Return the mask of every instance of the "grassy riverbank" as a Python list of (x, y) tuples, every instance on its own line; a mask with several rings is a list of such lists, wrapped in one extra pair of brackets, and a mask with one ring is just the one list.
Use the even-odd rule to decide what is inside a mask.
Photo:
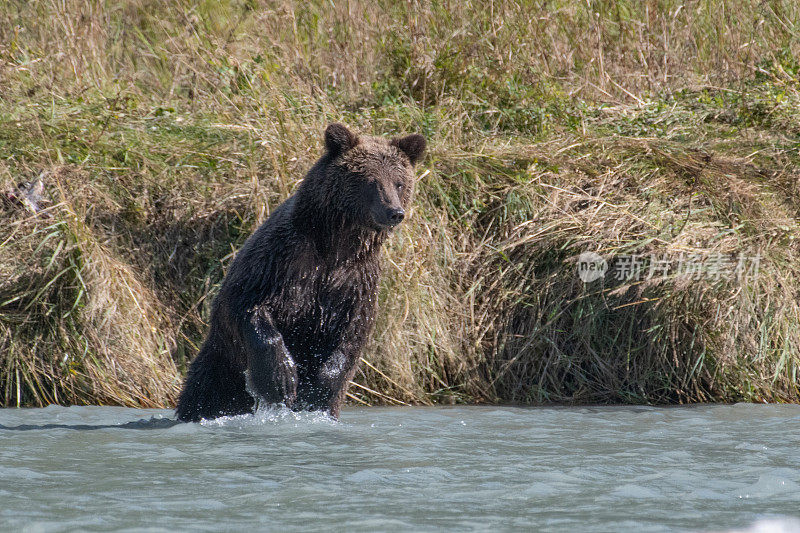
[[(234, 251), (276, 205), (288, 196), (320, 153), (322, 130), (333, 120), (370, 134), (423, 133), (430, 141), (412, 217), (387, 248), (379, 321), (351, 393), (354, 403), (799, 401), (800, 331), (800, 154), (800, 6), (788, 0), (696, 1), (582, 1), (383, 3), (348, 1), (306, 3), (243, 1), (203, 2), (10, 1), (0, 6), (0, 180), (0, 331), (0, 404), (97, 403), (155, 407), (174, 403), (182, 373), (202, 340), (211, 300)], [(17, 183), (41, 177), (48, 202), (38, 215), (11, 200)], [(576, 276), (576, 257), (593, 250), (609, 261), (604, 279), (585, 284)], [(702, 263), (706, 271), (689, 276), (654, 268), (665, 257), (671, 266)], [(635, 254), (644, 274), (617, 280), (621, 264)], [(750, 271), (710, 271), (721, 260), (744, 260)]]

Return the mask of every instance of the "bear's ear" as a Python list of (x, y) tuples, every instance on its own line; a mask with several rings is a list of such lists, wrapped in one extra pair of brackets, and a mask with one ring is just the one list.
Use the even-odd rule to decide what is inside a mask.
[(331, 155), (336, 156), (352, 148), (358, 144), (358, 137), (343, 125), (338, 123), (332, 123), (325, 129), (325, 144), (327, 149)]
[(426, 147), (426, 142), (423, 136), (418, 134), (414, 134), (399, 138), (392, 139), (390, 144), (396, 147), (406, 154), (413, 166), (423, 155)]

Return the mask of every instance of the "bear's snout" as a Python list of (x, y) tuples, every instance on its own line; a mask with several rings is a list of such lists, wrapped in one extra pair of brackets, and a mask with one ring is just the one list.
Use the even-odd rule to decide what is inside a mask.
[(387, 213), (388, 217), (388, 221), (390, 225), (395, 226), (401, 222), (402, 222), (405, 216), (405, 211), (401, 208), (390, 208)]
[(373, 208), (372, 213), (372, 217), (377, 226), (385, 228), (393, 228), (402, 222), (405, 217), (405, 210), (401, 207), (383, 206), (377, 207), (377, 209)]
[(369, 213), (375, 226), (384, 229), (389, 229), (393, 228), (402, 222), (405, 218), (405, 212), (403, 204), (397, 190), (393, 187), (387, 187), (382, 184), (374, 181), (370, 186), (371, 190), (368, 194), (370, 198)]

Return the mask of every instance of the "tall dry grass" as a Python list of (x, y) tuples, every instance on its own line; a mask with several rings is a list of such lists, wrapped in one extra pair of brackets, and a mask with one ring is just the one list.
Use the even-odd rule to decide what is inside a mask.
[[(797, 262), (800, 6), (788, 0), (647, 0), (492, 2), (198, 2), (42, 0), (6, 2), (0, 11), (0, 188), (11, 198), (18, 183), (42, 176), (49, 203), (38, 215), (7, 198), (0, 214), (0, 392), (4, 405), (40, 405), (52, 402), (170, 405), (183, 370), (202, 340), (211, 300), (234, 251), (275, 206), (289, 195), (320, 152), (320, 135), (328, 121), (341, 120), (368, 134), (422, 131), (431, 142), (411, 219), (387, 246), (379, 321), (350, 397), (364, 403), (495, 402), (582, 402), (797, 401), (798, 291)], [(623, 254), (713, 257), (717, 254), (759, 255), (758, 277), (688, 280), (675, 276), (640, 282), (610, 279), (585, 286), (575, 275), (575, 257), (584, 250), (596, 250), (613, 264)]]

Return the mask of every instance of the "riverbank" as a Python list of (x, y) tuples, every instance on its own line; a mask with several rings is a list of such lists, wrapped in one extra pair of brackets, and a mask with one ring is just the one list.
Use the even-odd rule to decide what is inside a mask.
[[(211, 300), (235, 249), (294, 188), (320, 153), (322, 130), (330, 121), (342, 121), (361, 132), (384, 135), (420, 131), (430, 140), (412, 215), (388, 245), (378, 323), (351, 391), (353, 403), (661, 403), (799, 400), (800, 333), (798, 225), (800, 198), (799, 8), (789, 2), (723, 2), (725, 9), (702, 3), (661, 2), (656, 8), (629, 1), (563, 2), (475, 9), (471, 4), (375, 7), (358, 2), (312, 5), (246, 2), (156, 4), (142, 0), (116, 6), (78, 2), (10, 3), (0, 8), (0, 188), (3, 192), (0, 243), (0, 404), (89, 403), (152, 407), (173, 405), (185, 367), (202, 341)], [(606, 260), (606, 275), (587, 284), (577, 275), (578, 256), (590, 250)]]

